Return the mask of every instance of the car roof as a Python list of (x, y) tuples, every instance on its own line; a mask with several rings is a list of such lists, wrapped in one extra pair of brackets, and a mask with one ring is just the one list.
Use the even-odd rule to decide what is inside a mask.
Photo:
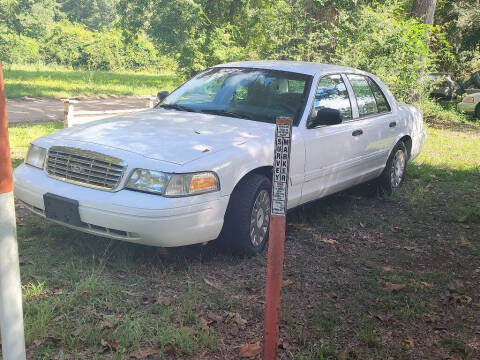
[(260, 61), (244, 61), (234, 62), (217, 65), (213, 67), (236, 67), (249, 68), (266, 69), (284, 71), (313, 75), (320, 73), (335, 72), (346, 72), (365, 73), (359, 70), (351, 68), (335, 65), (307, 62), (295, 61), (273, 60), (264, 60)]

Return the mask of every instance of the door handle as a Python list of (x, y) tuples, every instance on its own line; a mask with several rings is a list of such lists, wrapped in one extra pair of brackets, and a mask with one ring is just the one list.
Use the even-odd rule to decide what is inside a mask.
[(389, 125), (390, 128), (392, 128), (396, 126), (396, 122), (391, 122)]
[(363, 134), (363, 130), (359, 129), (357, 130), (356, 130), (352, 132), (352, 136), (358, 136)]

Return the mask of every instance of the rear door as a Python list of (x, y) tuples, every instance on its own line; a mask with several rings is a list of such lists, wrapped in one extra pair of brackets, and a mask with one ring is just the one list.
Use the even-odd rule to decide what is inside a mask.
[(388, 155), (388, 151), (395, 135), (395, 131), (391, 131), (397, 126), (393, 119), (390, 106), (385, 96), (375, 82), (368, 76), (356, 74), (347, 74), (346, 77), (351, 86), (352, 91), (354, 95), (358, 109), (358, 115), (357, 124), (358, 128), (362, 130), (361, 140), (358, 148), (361, 164), (360, 172), (362, 175), (362, 181), (367, 180), (377, 175), (384, 168)]

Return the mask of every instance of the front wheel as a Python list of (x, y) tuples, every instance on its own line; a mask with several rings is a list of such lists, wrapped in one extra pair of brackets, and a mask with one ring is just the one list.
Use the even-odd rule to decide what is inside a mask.
[(408, 159), (408, 155), (406, 147), (404, 143), (400, 141), (400, 142), (396, 144), (389, 157), (385, 168), (379, 178), (381, 188), (388, 194), (392, 194), (398, 190), (402, 185), (404, 181), (406, 172), (406, 167)]
[(237, 186), (231, 196), (225, 216), (223, 229), (220, 237), (221, 243), (237, 252), (247, 255), (255, 255), (261, 252), (265, 248), (268, 238), (271, 210), (271, 181), (265, 176), (258, 174), (248, 174)]
[(476, 107), (475, 112), (475, 117), (479, 119), (480, 119), (480, 105), (479, 103)]

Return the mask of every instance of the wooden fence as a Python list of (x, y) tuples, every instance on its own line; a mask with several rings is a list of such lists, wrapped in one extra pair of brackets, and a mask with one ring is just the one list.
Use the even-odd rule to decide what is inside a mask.
[(76, 105), (80, 103), (78, 100), (70, 99), (62, 99), (64, 106), (64, 127), (70, 127), (101, 119), (112, 117), (118, 115), (139, 112), (153, 107), (155, 102), (156, 96), (149, 96), (145, 97), (146, 107), (142, 108), (128, 109), (106, 110), (93, 111), (79, 110), (75, 109)]

